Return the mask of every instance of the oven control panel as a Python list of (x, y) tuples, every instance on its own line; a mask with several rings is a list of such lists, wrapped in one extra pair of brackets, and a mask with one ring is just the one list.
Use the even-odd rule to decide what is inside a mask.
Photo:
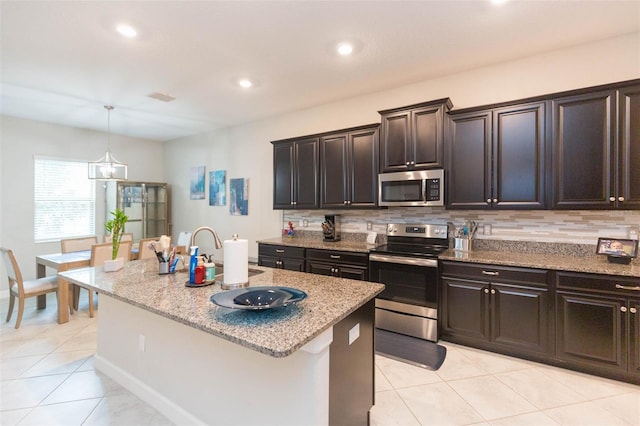
[(446, 239), (448, 235), (448, 225), (424, 224), (387, 224), (387, 236), (421, 237), (422, 238), (439, 238)]

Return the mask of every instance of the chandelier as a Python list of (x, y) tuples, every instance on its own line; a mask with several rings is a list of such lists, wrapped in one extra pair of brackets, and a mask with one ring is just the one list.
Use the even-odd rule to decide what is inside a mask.
[(110, 150), (110, 114), (114, 107), (106, 104), (103, 108), (107, 109), (108, 120), (107, 131), (107, 150), (105, 156), (95, 161), (88, 163), (88, 178), (90, 179), (110, 181), (111, 180), (127, 180), (127, 164), (122, 163), (115, 159)]

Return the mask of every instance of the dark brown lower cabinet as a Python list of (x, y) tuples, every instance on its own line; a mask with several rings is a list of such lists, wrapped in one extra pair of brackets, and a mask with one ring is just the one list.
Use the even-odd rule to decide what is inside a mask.
[(557, 315), (556, 326), (557, 330), (556, 357), (569, 366), (580, 370), (622, 379), (640, 381), (640, 353), (638, 347), (640, 339), (640, 289), (640, 280), (632, 278), (563, 272), (557, 272)]
[(305, 271), (305, 248), (265, 244), (259, 244), (259, 255), (258, 264), (261, 266), (303, 272)]
[(359, 280), (368, 280), (368, 254), (338, 251), (311, 249), (307, 249), (306, 262), (306, 272), (322, 275)]
[[(453, 262), (443, 262), (442, 285), (441, 334), (443, 339), (454, 342), (515, 355), (527, 355), (535, 359), (550, 354), (550, 311), (548, 283), (548, 271), (521, 268), (499, 267), (488, 265), (469, 265)], [(481, 280), (482, 277), (490, 277), (492, 280)]]
[(374, 403), (375, 388), (374, 383), (374, 300), (373, 299), (333, 327), (333, 341), (330, 347), (329, 404), (329, 425), (369, 425), (368, 413)]

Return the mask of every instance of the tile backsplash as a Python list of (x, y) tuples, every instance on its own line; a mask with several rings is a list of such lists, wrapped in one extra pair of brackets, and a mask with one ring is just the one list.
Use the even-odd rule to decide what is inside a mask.
[[(443, 208), (408, 207), (393, 208), (376, 210), (335, 211), (313, 210), (291, 210), (283, 211), (283, 229), (290, 220), (298, 230), (320, 231), (325, 214), (340, 214), (341, 222), (341, 232), (346, 233), (367, 232), (367, 222), (371, 222), (372, 230), (381, 233), (385, 232), (387, 223), (395, 222), (406, 223), (416, 222), (442, 224), (449, 222), (459, 225), (470, 219), (479, 223), (476, 239), (590, 244), (595, 245), (598, 237), (628, 238), (629, 230), (640, 228), (640, 210), (566, 211), (533, 210), (521, 211), (447, 210)], [(484, 225), (490, 225), (491, 234), (483, 234)], [(306, 219), (307, 227), (303, 226)]]

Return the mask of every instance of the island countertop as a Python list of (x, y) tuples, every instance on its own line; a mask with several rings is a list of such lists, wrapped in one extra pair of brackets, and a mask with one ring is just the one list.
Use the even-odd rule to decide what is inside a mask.
[(219, 283), (199, 288), (190, 288), (185, 286), (189, 276), (185, 271), (163, 276), (158, 274), (158, 264), (156, 259), (146, 259), (126, 263), (123, 270), (105, 273), (102, 268), (86, 268), (70, 270), (60, 274), (71, 283), (78, 284), (127, 303), (273, 357), (284, 357), (290, 355), (373, 298), (385, 288), (382, 284), (268, 268), (251, 265), (251, 269), (263, 272), (249, 277), (249, 286), (285, 286), (299, 289), (307, 293), (308, 297), (300, 303), (285, 308), (260, 311), (249, 311), (228, 309), (216, 306), (209, 300), (212, 295), (223, 291)]

